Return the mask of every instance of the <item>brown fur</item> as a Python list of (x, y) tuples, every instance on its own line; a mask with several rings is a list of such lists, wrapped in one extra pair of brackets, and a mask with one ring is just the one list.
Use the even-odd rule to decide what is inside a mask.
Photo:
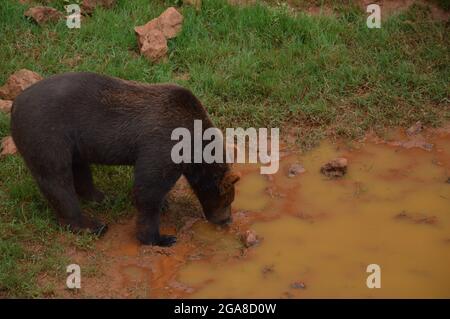
[(202, 120), (203, 130), (213, 126), (206, 111), (198, 100), (190, 91), (175, 85), (151, 85), (117, 79), (92, 73), (67, 73), (45, 79), (30, 87), (17, 97), (13, 104), (11, 122), (12, 134), (18, 148), (41, 190), (56, 212), (59, 222), (75, 231), (85, 230), (101, 234), (106, 228), (102, 223), (83, 214), (76, 195), (89, 200), (102, 200), (103, 194), (94, 187), (89, 164), (134, 165), (134, 190), (135, 202), (138, 209), (137, 236), (142, 243), (166, 246), (175, 243), (175, 237), (160, 235), (159, 230), (160, 209), (166, 195), (181, 175), (185, 175), (200, 201), (207, 219), (219, 224), (231, 221), (230, 206), (234, 198), (234, 183), (238, 180), (231, 172), (228, 164), (217, 163), (207, 164), (174, 164), (171, 158), (171, 150), (176, 141), (171, 141), (171, 132), (178, 127), (186, 127), (192, 132), (195, 119)]

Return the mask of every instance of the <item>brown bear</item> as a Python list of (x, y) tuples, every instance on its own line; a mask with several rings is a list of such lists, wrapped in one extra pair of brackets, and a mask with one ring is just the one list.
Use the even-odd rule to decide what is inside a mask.
[(174, 163), (171, 157), (171, 150), (176, 142), (171, 139), (171, 133), (176, 128), (183, 127), (193, 131), (194, 120), (202, 120), (203, 131), (214, 126), (200, 101), (188, 90), (177, 85), (163, 84), (152, 85), (134, 82), (86, 72), (54, 75), (29, 87), (16, 98), (12, 107), (11, 126), (12, 135), (19, 151), (45, 197), (56, 212), (59, 223), (76, 232), (85, 231), (101, 235), (106, 229), (106, 225), (82, 213), (77, 195), (83, 199), (101, 201), (104, 195), (94, 187), (89, 164), (134, 165), (134, 178), (133, 195), (138, 212), (137, 225), (137, 237), (141, 243), (170, 247), (176, 240), (175, 236), (161, 235), (159, 231), (160, 211), (166, 195), (181, 175), (185, 176), (199, 200), (207, 219), (217, 225), (231, 222), (231, 204), (234, 199), (234, 184), (239, 177), (231, 172), (229, 163)]

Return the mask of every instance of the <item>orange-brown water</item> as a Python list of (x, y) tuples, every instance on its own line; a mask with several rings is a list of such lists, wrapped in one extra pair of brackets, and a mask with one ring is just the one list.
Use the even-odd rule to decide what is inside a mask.
[[(138, 297), (142, 298), (231, 297), (309, 298), (314, 297), (450, 297), (450, 148), (450, 127), (409, 137), (402, 133), (393, 133), (389, 142), (373, 138), (350, 144), (324, 142), (311, 151), (302, 154), (294, 147), (283, 150), (278, 173), (270, 176), (260, 175), (258, 164), (236, 164), (234, 168), (242, 174), (233, 205), (233, 224), (228, 228), (222, 228), (206, 223), (191, 200), (179, 201), (189, 195), (188, 183), (180, 182), (173, 191), (169, 211), (162, 215), (162, 232), (176, 234), (179, 240), (173, 247), (167, 248), (140, 245), (135, 237), (135, 223), (133, 218), (111, 226), (107, 234), (97, 242), (95, 252), (85, 255), (76, 253), (70, 256), (71, 262), (96, 270), (95, 274), (84, 276), (80, 297)], [(335, 157), (345, 157), (348, 161), (348, 171), (344, 177), (330, 180), (319, 172), (321, 166)], [(369, 289), (365, 283), (369, 275), (366, 271), (369, 264), (378, 264), (381, 270), (381, 288)], [(260, 239), (259, 244), (246, 248), (241, 237), (249, 230), (255, 231)], [(288, 177), (288, 170), (294, 164), (301, 164), (306, 171), (293, 177)]]
[[(220, 231), (205, 222), (199, 222), (193, 226), (193, 242), (206, 244), (213, 253), (207, 257), (189, 261), (182, 267), (176, 277), (177, 281), (191, 288), (189, 297), (222, 297), (226, 298), (253, 297), (288, 298), (331, 297), (450, 297), (450, 184), (446, 181), (450, 176), (450, 136), (438, 134), (426, 140), (434, 145), (431, 152), (415, 146), (411, 148), (395, 146), (399, 143), (377, 143), (373, 141), (339, 146), (324, 141), (318, 148), (304, 154), (292, 154), (282, 158), (279, 173), (270, 177), (260, 176), (258, 167), (242, 165), (235, 168), (244, 174), (237, 187), (237, 197), (234, 204), (235, 227), (228, 231)], [(348, 172), (342, 179), (330, 180), (320, 173), (320, 166), (336, 157), (348, 158)], [(381, 267), (381, 288), (368, 289), (366, 267), (375, 263)], [(246, 229), (253, 229), (262, 239), (258, 245), (246, 249), (241, 245), (239, 235)], [(307, 171), (292, 178), (288, 178), (288, 169), (294, 163), (300, 163)], [(397, 134), (396, 139), (407, 138)]]

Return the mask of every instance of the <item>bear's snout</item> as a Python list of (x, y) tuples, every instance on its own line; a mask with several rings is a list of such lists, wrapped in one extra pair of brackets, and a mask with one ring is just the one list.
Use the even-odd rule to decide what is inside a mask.
[(227, 207), (220, 209), (219, 209), (214, 212), (209, 216), (208, 221), (217, 225), (227, 225), (231, 224), (232, 220), (231, 210), (231, 206), (227, 206)]

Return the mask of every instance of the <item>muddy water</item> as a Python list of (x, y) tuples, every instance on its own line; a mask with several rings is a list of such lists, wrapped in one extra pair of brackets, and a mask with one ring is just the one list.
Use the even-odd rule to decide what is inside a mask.
[[(405, 135), (397, 133), (391, 137), (395, 142), (382, 143), (375, 138), (349, 145), (324, 142), (317, 148), (305, 154), (293, 152), (282, 158), (279, 172), (275, 176), (263, 177), (257, 167), (237, 166), (243, 177), (237, 188), (237, 196), (234, 206), (234, 223), (230, 230), (219, 230), (201, 220), (192, 226), (192, 240), (194, 251), (205, 252), (184, 262), (174, 278), (181, 286), (190, 288), (182, 295), (192, 297), (262, 297), (285, 298), (331, 297), (450, 297), (450, 184), (446, 181), (450, 176), (450, 137), (445, 131), (424, 138), (433, 145), (430, 152), (428, 144), (423, 147), (422, 136), (417, 143), (399, 143), (408, 139)], [(336, 157), (348, 158), (348, 172), (342, 179), (330, 180), (320, 173), (321, 165)], [(381, 266), (381, 289), (369, 289), (365, 283), (369, 274), (365, 270), (370, 263)], [(249, 229), (255, 231), (260, 238), (260, 243), (247, 249), (241, 244), (240, 234)], [(294, 177), (288, 178), (289, 166), (299, 162), (307, 171)]]
[[(131, 218), (112, 225), (106, 235), (97, 242), (95, 251), (70, 253), (70, 259), (83, 267), (97, 270), (91, 275), (85, 275), (79, 297), (166, 298), (207, 297), (263, 297), (286, 298), (335, 297), (450, 297), (450, 182), (450, 128), (426, 132), (412, 138), (395, 131), (385, 141), (369, 136), (365, 141), (349, 144), (325, 142), (310, 152), (301, 153), (294, 147), (283, 149), (279, 173), (268, 176), (260, 175), (258, 165), (237, 165), (233, 168), (242, 174), (233, 206), (233, 224), (227, 228), (221, 228), (207, 223), (192, 200), (193, 196), (186, 181), (181, 180), (172, 192), (169, 201), (169, 211), (162, 214), (162, 233), (177, 235), (178, 243), (169, 248), (139, 245), (135, 237), (135, 219)], [(336, 157), (345, 157), (348, 161), (348, 172), (343, 178), (331, 180), (319, 173), (321, 165)], [(381, 289), (369, 289), (366, 285), (368, 264), (378, 264), (381, 268)], [(244, 246), (242, 238), (249, 229), (257, 234), (260, 243), (250, 247)], [(293, 177), (288, 177), (288, 170), (294, 164), (301, 164), (306, 171)], [(67, 289), (61, 285), (61, 295), (67, 297)]]

